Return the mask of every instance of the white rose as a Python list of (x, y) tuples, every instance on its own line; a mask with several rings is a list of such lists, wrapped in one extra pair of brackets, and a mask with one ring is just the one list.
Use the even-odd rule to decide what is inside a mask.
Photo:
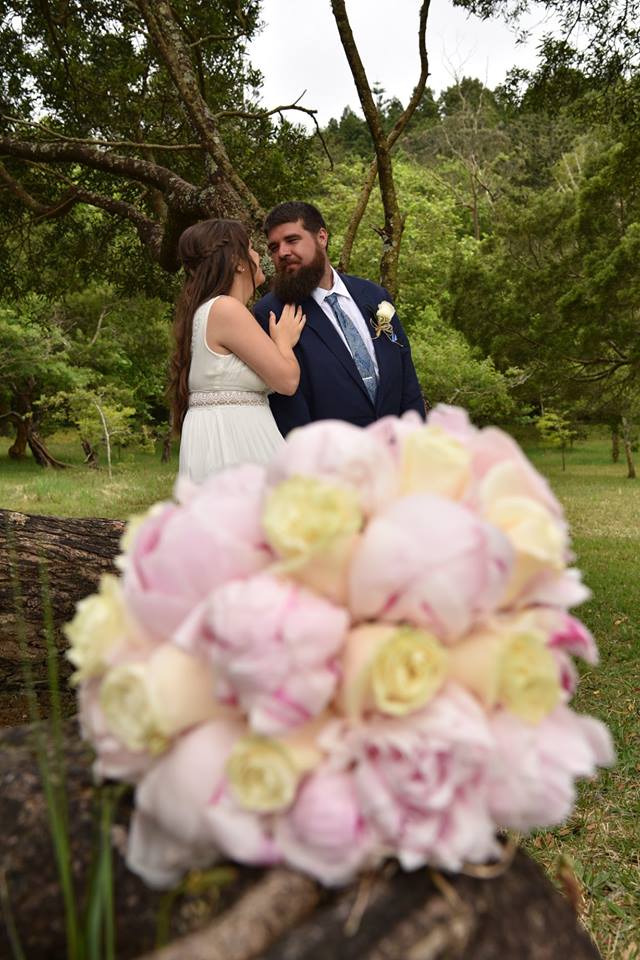
[(380, 321), (391, 321), (395, 313), (395, 308), (389, 301), (381, 301), (377, 307), (376, 316)]
[(119, 579), (112, 575), (106, 574), (101, 577), (98, 592), (89, 596), (78, 602), (74, 617), (64, 628), (64, 632), (71, 646), (66, 656), (76, 668), (72, 678), (75, 684), (102, 673), (108, 668), (107, 658), (115, 647), (127, 641), (136, 639), (134, 628), (127, 618)]
[(125, 663), (114, 667), (106, 674), (100, 690), (100, 702), (107, 724), (116, 737), (131, 750), (148, 750), (153, 753), (159, 753), (167, 747), (171, 737), (192, 726), (214, 717), (219, 712), (214, 696), (214, 677), (211, 667), (199, 659), (191, 656), (171, 643), (164, 643), (147, 660)]

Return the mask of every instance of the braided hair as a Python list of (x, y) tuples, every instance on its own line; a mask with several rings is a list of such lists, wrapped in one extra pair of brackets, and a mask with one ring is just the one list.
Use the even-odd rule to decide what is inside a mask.
[(236, 267), (241, 263), (248, 265), (255, 285), (255, 266), (249, 254), (250, 240), (244, 225), (236, 220), (217, 219), (203, 221), (190, 226), (181, 234), (178, 244), (178, 256), (186, 275), (185, 281), (177, 302), (173, 329), (174, 339), (174, 351), (171, 359), (169, 388), (174, 429), (179, 434), (187, 411), (189, 393), (188, 382), (191, 359), (191, 345), (194, 314), (199, 306), (217, 295), (228, 294), (235, 278)]

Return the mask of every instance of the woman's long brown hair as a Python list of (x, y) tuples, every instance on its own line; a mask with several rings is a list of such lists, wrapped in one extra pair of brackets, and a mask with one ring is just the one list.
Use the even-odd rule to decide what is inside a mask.
[(178, 245), (178, 256), (186, 274), (186, 279), (177, 302), (173, 329), (175, 345), (170, 368), (170, 391), (173, 426), (176, 432), (180, 433), (189, 402), (188, 380), (191, 361), (191, 345), (194, 314), (199, 306), (217, 295), (228, 294), (234, 281), (237, 266), (244, 263), (251, 269), (251, 276), (255, 279), (255, 266), (249, 255), (250, 239), (241, 221), (219, 219), (199, 222), (189, 227), (181, 234)]

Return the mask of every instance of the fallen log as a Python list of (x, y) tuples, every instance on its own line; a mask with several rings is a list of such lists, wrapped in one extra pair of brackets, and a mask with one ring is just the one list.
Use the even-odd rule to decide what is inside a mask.
[[(235, 880), (227, 886), (201, 889), (177, 897), (167, 925), (172, 942), (158, 950), (155, 946), (159, 912), (167, 905), (166, 895), (149, 890), (126, 868), (120, 852), (115, 852), (114, 889), (118, 960), (255, 960), (420, 960), (597, 960), (599, 955), (568, 903), (530, 858), (518, 851), (509, 867), (494, 878), (442, 874), (425, 869), (406, 874), (393, 863), (342, 891), (326, 891), (304, 876), (282, 868), (264, 871), (237, 867)], [(29, 960), (65, 957), (64, 916), (38, 770), (30, 744), (30, 727), (0, 730), (0, 821), (3, 827), (0, 879), (5, 878), (14, 921)], [(80, 901), (87, 884), (95, 835), (89, 752), (76, 735), (73, 723), (68, 721), (65, 752), (72, 831), (72, 870)], [(120, 848), (129, 810), (126, 802), (120, 809), (114, 835)], [(10, 956), (5, 924), (0, 931), (0, 956)]]
[(75, 602), (94, 590), (102, 573), (113, 569), (113, 561), (119, 550), (119, 541), (124, 529), (124, 521), (96, 518), (62, 518), (51, 516), (28, 515), (0, 509), (0, 658), (19, 660), (22, 656), (16, 636), (17, 615), (14, 592), (13, 576), (17, 574), (21, 589), (29, 654), (36, 658), (42, 654), (42, 624), (43, 620), (41, 563), (47, 566), (51, 605), (54, 624), (60, 625), (72, 616)]

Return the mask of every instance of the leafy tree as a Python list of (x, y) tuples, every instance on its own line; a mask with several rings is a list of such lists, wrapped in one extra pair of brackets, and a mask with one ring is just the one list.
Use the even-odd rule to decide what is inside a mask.
[[(606, 81), (618, 78), (623, 71), (631, 71), (638, 66), (640, 55), (640, 0), (591, 0), (587, 3), (573, 0), (453, 0), (455, 6), (461, 7), (485, 19), (498, 16), (507, 20), (522, 36), (525, 32), (520, 25), (523, 16), (542, 7), (554, 16), (560, 26), (560, 38), (547, 35), (545, 57), (549, 61), (558, 58), (565, 62), (570, 51), (573, 62)], [(572, 46), (572, 41), (579, 33), (581, 42)]]
[(273, 114), (304, 108), (295, 103), (267, 113), (257, 107), (255, 94), (261, 78), (246, 57), (246, 45), (259, 27), (259, 0), (199, 4), (191, 0), (139, 0), (123, 5), (109, 0), (71, 1), (54, 5), (33, 0), (5, 0), (0, 21), (0, 53), (5, 68), (0, 83), (0, 156), (0, 178), (12, 217), (20, 211), (27, 219), (61, 221), (80, 204), (92, 206), (134, 231), (152, 259), (167, 271), (176, 269), (175, 247), (178, 234), (190, 223), (207, 216), (235, 215), (256, 226), (261, 221), (262, 209), (284, 190), (305, 184), (313, 174), (314, 158), (306, 148), (307, 134), (284, 121), (274, 126)]
[(536, 427), (542, 439), (561, 450), (562, 470), (566, 470), (566, 451), (578, 434), (568, 417), (564, 414), (548, 408), (536, 421)]

